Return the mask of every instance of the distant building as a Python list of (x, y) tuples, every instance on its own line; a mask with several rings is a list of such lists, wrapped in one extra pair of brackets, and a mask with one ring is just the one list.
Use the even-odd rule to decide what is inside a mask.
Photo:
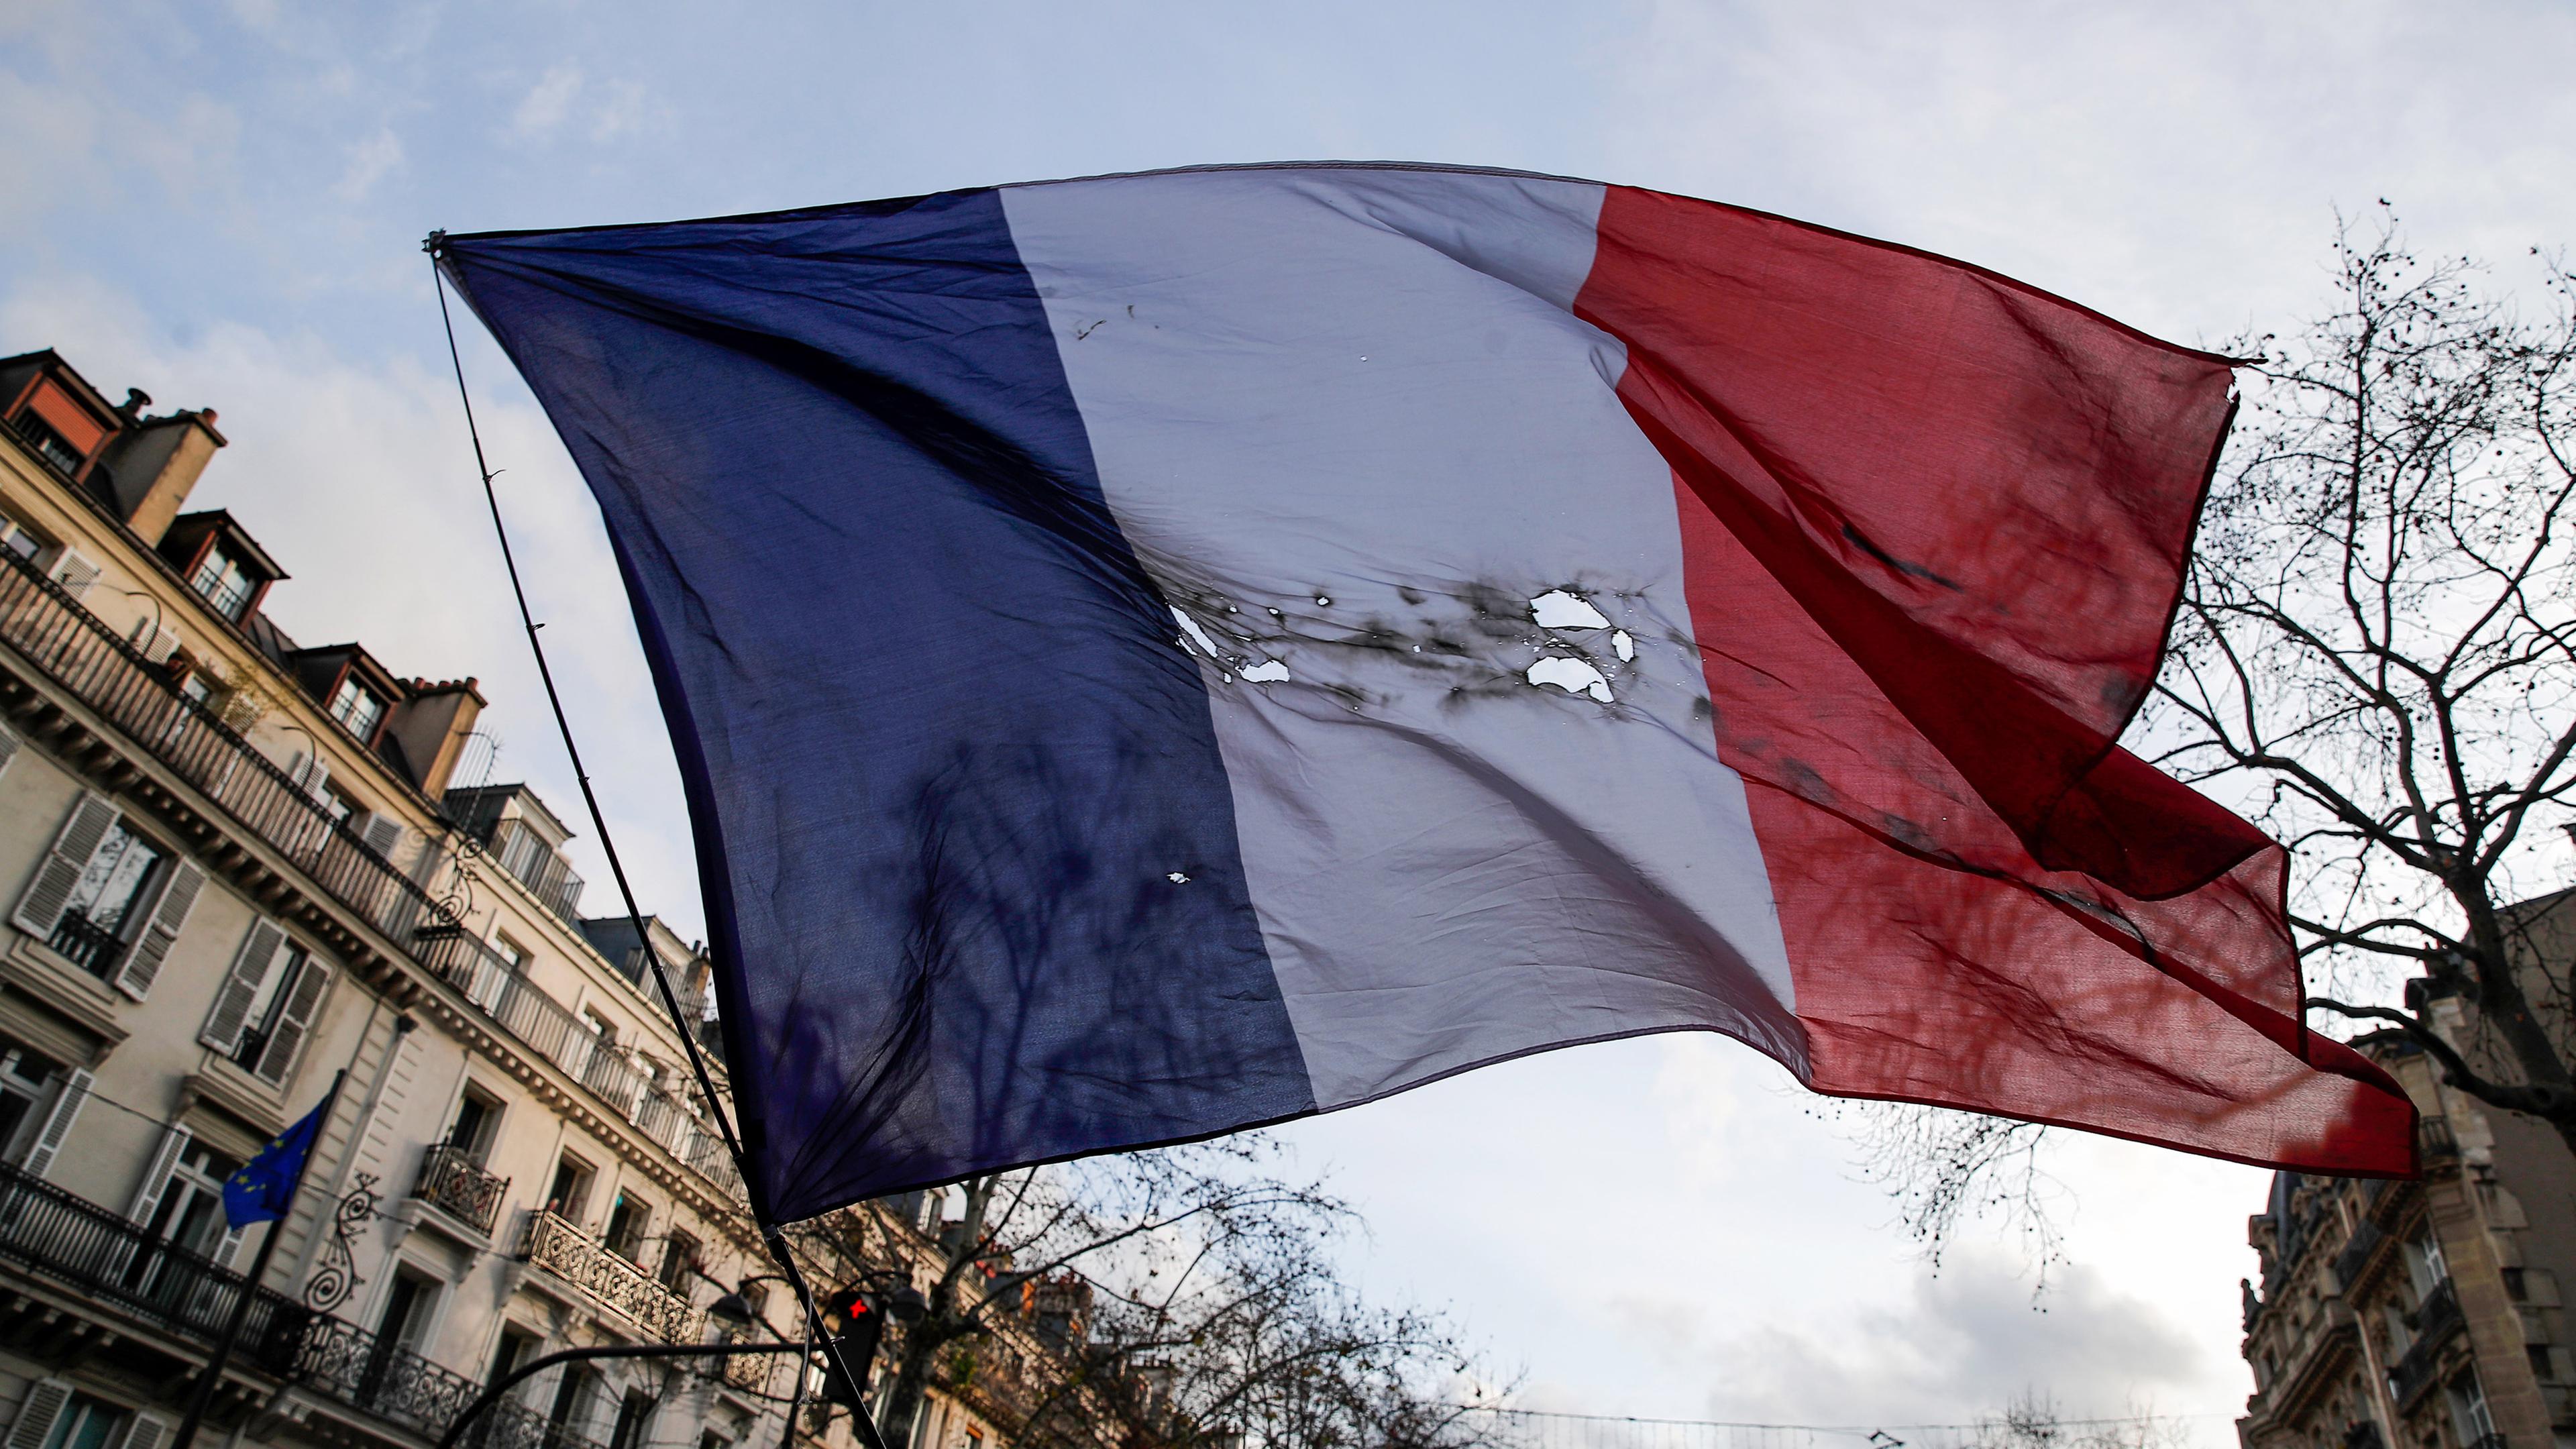
[[(2245, 1290), (2245, 1353), (2257, 1385), (2238, 1430), (2245, 1449), (2559, 1449), (2576, 1445), (2576, 1370), (2563, 1295), (2576, 1281), (2576, 1161), (2555, 1131), (2444, 1086), (2434, 1063), (2399, 1033), (2381, 1031), (2355, 1044), (2399, 1079), (2423, 1113), (2424, 1181), (2407, 1183), (2276, 1174), (2268, 1207), (2249, 1224), (2264, 1276)], [(2575, 953), (2561, 949), (2576, 921), (2576, 895), (2562, 894), (2525, 904), (2516, 912), (2562, 974)], [(2455, 997), (2426, 1001), (2447, 1039), (2476, 1063), (2485, 1056), (2472, 1005)], [(2565, 1038), (2566, 1016), (2553, 1006), (2547, 1013)]]
[[(717, 1296), (768, 1271), (735, 1173), (647, 967), (653, 952), (701, 1019), (710, 962), (659, 920), (584, 919), (564, 823), (525, 785), (492, 783), (477, 681), (408, 678), (355, 642), (307, 647), (277, 628), (263, 606), (288, 573), (231, 513), (182, 509), (223, 440), (213, 410), (151, 415), (139, 390), (112, 404), (53, 351), (0, 358), (0, 1358), (5, 1449), (160, 1449), (235, 1302), (258, 1235), (226, 1232), (219, 1203), (223, 1178), (349, 1072), (265, 1281), (252, 1286), (251, 1330), (221, 1385), (208, 1438), (344, 1449), (427, 1449), (492, 1378), (544, 1351), (595, 1343), (706, 1342)], [(792, 1359), (597, 1362), (531, 1380), (468, 1442), (478, 1449), (718, 1449), (780, 1442)], [(939, 1387), (906, 1449), (1004, 1449), (993, 1402)], [(923, 1282), (949, 1252), (926, 1197), (884, 1213), (903, 1273)], [(1065, 1291), (1032, 1292), (1014, 1340), (1039, 1345), (1080, 1331)], [(849, 1445), (848, 1422), (809, 1412), (799, 1431)], [(349, 540), (399, 562), (395, 540)]]

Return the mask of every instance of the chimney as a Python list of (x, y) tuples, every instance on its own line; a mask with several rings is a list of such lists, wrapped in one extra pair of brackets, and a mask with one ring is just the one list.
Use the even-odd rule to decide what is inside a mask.
[[(162, 418), (137, 417), (109, 443), (100, 460), (108, 470), (114, 509), (147, 546), (156, 547), (216, 450), (227, 443), (215, 427), (216, 413), (212, 408), (192, 412), (183, 410)], [(150, 401), (140, 390), (130, 390), (126, 409), (137, 412)]]
[(405, 757), (417, 763), (422, 775), (416, 783), (429, 798), (440, 799), (486, 701), (480, 696), (475, 677), (461, 680), (438, 682), (411, 680), (408, 690), (409, 698), (396, 707), (387, 730), (398, 739)]

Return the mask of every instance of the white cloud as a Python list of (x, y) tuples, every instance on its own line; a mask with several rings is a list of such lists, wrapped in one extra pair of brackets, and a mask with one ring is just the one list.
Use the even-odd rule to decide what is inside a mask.
[(402, 163), (405, 153), (399, 139), (390, 129), (380, 131), (350, 148), (348, 164), (334, 190), (334, 195), (348, 203), (361, 202), (383, 177)]
[[(265, 607), (288, 633), (306, 645), (358, 640), (401, 677), (478, 677), (490, 706), (485, 725), (503, 738), (502, 778), (529, 778), (558, 812), (579, 823), (582, 808), (521, 634), (479, 486), (452, 377), (407, 361), (357, 363), (314, 336), (226, 322), (184, 339), (171, 337), (127, 294), (90, 276), (67, 272), (31, 278), (0, 299), (0, 333), (28, 347), (54, 345), (111, 396), (141, 385), (161, 408), (216, 406), (227, 439), (186, 506), (228, 508), (289, 571)], [(589, 497), (543, 415), (505, 378), (504, 363), (477, 335), (462, 336), (487, 453), (502, 473), (498, 486), (553, 664), (605, 790), (605, 803), (647, 910), (664, 912), (685, 935), (699, 932), (694, 873), (684, 831), (669, 829), (679, 786), (617, 575)], [(609, 877), (587, 825), (577, 824), (575, 860), (593, 889), (584, 904), (595, 913), (613, 908)]]
[(564, 134), (578, 133), (598, 145), (658, 128), (666, 113), (643, 84), (628, 78), (593, 84), (579, 66), (566, 62), (550, 67), (523, 97), (513, 113), (511, 132), (522, 141), (545, 141)]
[(584, 84), (583, 72), (568, 62), (550, 67), (522, 99), (513, 114), (512, 129), (518, 136), (528, 139), (542, 139), (552, 135), (565, 123)]
[(614, 82), (605, 87), (605, 95), (594, 114), (589, 135), (594, 142), (605, 143), (644, 129), (658, 118), (647, 92), (640, 83), (629, 80)]
[(2072, 1265), (2048, 1295), (2035, 1301), (2029, 1280), (2010, 1264), (1974, 1253), (1955, 1258), (1940, 1275), (1918, 1270), (1897, 1300), (1855, 1308), (1821, 1327), (1772, 1323), (1746, 1329), (1732, 1326), (1721, 1303), (1692, 1311), (1666, 1306), (1665, 1321), (1684, 1325), (1690, 1357), (1716, 1384), (1707, 1407), (1712, 1416), (1766, 1422), (1849, 1424), (1944, 1424), (1974, 1422), (2031, 1389), (2053, 1397), (2068, 1417), (2106, 1417), (2144, 1403), (2166, 1408), (2202, 1387), (2207, 1340), (2112, 1283), (2093, 1265)]

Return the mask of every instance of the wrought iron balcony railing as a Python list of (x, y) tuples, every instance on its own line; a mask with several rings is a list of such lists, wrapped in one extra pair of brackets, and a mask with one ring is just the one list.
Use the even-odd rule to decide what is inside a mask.
[[(480, 1394), (483, 1384), (334, 1318), (320, 1318), (307, 1330), (296, 1376), (308, 1388), (412, 1430), (429, 1440), (441, 1440)], [(468, 1430), (461, 1442), (469, 1449), (601, 1449), (596, 1443), (509, 1397), (492, 1404)]]
[(556, 1423), (546, 1415), (507, 1398), (491, 1406), (464, 1437), (465, 1449), (602, 1449), (596, 1442)]
[(568, 863), (519, 819), (497, 820), (486, 843), (497, 861), (569, 925), (579, 926), (579, 903), (585, 884)]
[[(208, 1348), (218, 1341), (246, 1284), (242, 1276), (167, 1244), (113, 1212), (0, 1162), (0, 1263), (63, 1285), (100, 1309), (141, 1319), (157, 1329)], [(256, 1289), (234, 1360), (438, 1439), (479, 1393), (480, 1383), (268, 1289)], [(467, 1442), (481, 1449), (599, 1449), (591, 1440), (557, 1427), (522, 1405), (504, 1401), (479, 1423)]]
[(331, 1317), (317, 1318), (305, 1334), (296, 1365), (296, 1376), (305, 1386), (435, 1439), (441, 1437), (481, 1392), (478, 1382), (434, 1363), (411, 1350)]
[(112, 977), (124, 958), (128, 944), (108, 928), (92, 921), (78, 910), (68, 910), (60, 919), (46, 943), (52, 950), (92, 974), (105, 978)]
[(213, 801), (244, 828), (282, 854), (328, 895), (459, 989), (514, 1036), (588, 1086), (642, 1131), (735, 1200), (743, 1193), (727, 1153), (690, 1104), (660, 1089), (633, 1063), (613, 1054), (602, 1061), (572, 1011), (513, 975), (506, 963), (447, 916), (435, 899), (204, 705), (179, 693), (166, 674), (25, 558), (0, 549), (0, 641)]
[(2430, 1292), (2414, 1312), (2413, 1342), (2389, 1372), (2390, 1389), (2401, 1410), (2409, 1409), (2434, 1380), (2444, 1342), (2461, 1327), (2463, 1320), (2452, 1285), (2447, 1279)]
[[(210, 1346), (218, 1339), (247, 1284), (242, 1276), (159, 1240), (123, 1217), (0, 1163), (0, 1258), (35, 1276), (58, 1282), (88, 1301), (138, 1318), (165, 1332)], [(237, 1355), (243, 1360), (281, 1378), (294, 1369), (299, 1344), (314, 1313), (279, 1293), (256, 1290)]]
[(511, 1181), (489, 1172), (465, 1150), (441, 1142), (426, 1148), (413, 1196), (435, 1204), (487, 1234), (493, 1229)]
[(519, 1256), (579, 1288), (595, 1300), (619, 1312), (670, 1344), (695, 1340), (699, 1315), (689, 1300), (555, 1213), (543, 1209), (530, 1213)]
[(2386, 1239), (2386, 1233), (2373, 1222), (2364, 1219), (2332, 1261), (2332, 1267), (2338, 1284), (2348, 1292), (2373, 1254)]

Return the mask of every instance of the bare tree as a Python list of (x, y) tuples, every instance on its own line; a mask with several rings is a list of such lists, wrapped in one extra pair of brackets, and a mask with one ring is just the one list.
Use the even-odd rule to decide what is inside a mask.
[(883, 1413), (888, 1440), (900, 1444), (930, 1388), (972, 1397), (1016, 1443), (1149, 1445), (1180, 1449), (1211, 1443), (1459, 1449), (1468, 1442), (1447, 1388), (1473, 1367), (1447, 1326), (1429, 1315), (1372, 1308), (1342, 1281), (1332, 1248), (1357, 1223), (1349, 1207), (1316, 1185), (1277, 1174), (1277, 1148), (1258, 1135), (973, 1178), (937, 1199), (926, 1220), (938, 1246), (908, 1240), (917, 1208), (864, 1205), (802, 1226), (800, 1250), (862, 1279), (904, 1263), (934, 1263), (922, 1316), (897, 1330), (884, 1357), (892, 1375)]
[[(2465, 259), (2417, 259), (2387, 219), (2337, 237), (2336, 311), (2287, 340), (2267, 338), (2248, 417), (2208, 513), (2158, 701), (2177, 742), (2164, 758), (2183, 778), (2256, 801), (2256, 819), (2293, 852), (2292, 916), (2303, 959), (2326, 988), (2307, 1005), (2342, 1021), (2393, 1025), (2440, 1064), (2452, 1084), (2490, 1104), (2545, 1120), (2576, 1148), (2576, 1091), (2563, 1038), (2537, 1007), (2564, 1021), (2568, 978), (2533, 955), (2520, 902), (2538, 893), (2541, 839), (2576, 782), (2576, 554), (2576, 420), (2567, 393), (2576, 329), (2565, 272), (2548, 270), (2550, 311), (2531, 321), (2482, 289), (2482, 275)], [(2383, 1005), (2396, 981), (2416, 974), (2473, 1002), (2494, 1050), (2465, 1055), (2413, 1005)]]
[(2000, 1415), (1986, 1417), (1977, 1425), (1966, 1449), (2180, 1449), (2192, 1439), (2186, 1424), (2139, 1408), (2122, 1417), (2079, 1420), (2064, 1419), (2052, 1397), (2030, 1390), (2014, 1399)]
[[(2550, 1124), (2576, 1148), (2568, 961), (2547, 962), (2532, 938), (2554, 837), (2576, 780), (2576, 422), (2568, 396), (2576, 327), (2567, 270), (2544, 261), (2546, 309), (2526, 318), (2469, 259), (2412, 254), (2384, 209), (2371, 223), (2341, 227), (2333, 251), (2334, 306), (2304, 327), (2231, 346), (2262, 359), (2241, 373), (2247, 402), (2208, 501), (2164, 671), (2131, 743), (2181, 778), (2246, 811), (2292, 852), (2291, 919), (2321, 1024), (2396, 1029), (2421, 1048), (2462, 1092)], [(1995, 1180), (2031, 1167), (2043, 1129), (1957, 1123), (1862, 1136), (1864, 1166), (1894, 1191), (1916, 1235), (1936, 1247), (1966, 1211), (2022, 1201)], [(2435, 1028), (2427, 1001), (2454, 995), (2474, 1005), (2472, 1039), (2456, 1043)], [(2400, 993), (2418, 975), (2431, 990)]]

